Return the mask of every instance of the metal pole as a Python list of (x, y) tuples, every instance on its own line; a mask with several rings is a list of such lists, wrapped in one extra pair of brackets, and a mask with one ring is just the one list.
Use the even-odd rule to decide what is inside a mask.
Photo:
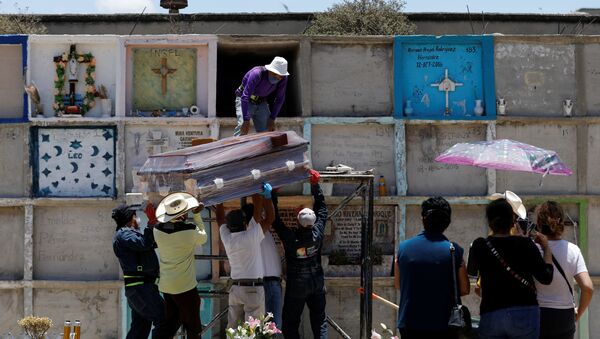
[[(367, 192), (363, 190), (361, 193), (362, 202), (363, 202), (361, 217), (361, 250), (360, 257), (361, 269), (361, 273), (360, 286), (366, 290), (366, 258), (367, 248), (366, 243), (367, 239), (366, 232), (367, 225), (366, 218), (367, 205), (366, 196)], [(368, 295), (366, 293), (360, 296), (360, 331), (359, 338), (368, 338), (366, 330), (366, 303), (368, 298), (364, 296)]]
[(328, 323), (332, 326), (334, 330), (336, 330), (341, 337), (345, 339), (351, 339), (351, 337), (346, 333), (343, 330), (333, 319), (328, 316), (327, 315), (326, 319)]
[(228, 314), (228, 308), (226, 308), (223, 310), (218, 314), (202, 329), (201, 334), (202, 335), (210, 329), (216, 324), (218, 323), (218, 321), (226, 315)]
[(373, 239), (373, 227), (374, 199), (374, 180), (370, 178), (368, 189), (368, 214), (366, 230), (366, 234), (367, 240), (366, 239), (367, 250), (365, 263), (367, 272), (365, 284), (366, 311), (367, 313), (365, 318), (366, 324), (366, 337), (369, 338), (372, 330), (372, 300), (371, 295), (373, 291), (372, 243)]

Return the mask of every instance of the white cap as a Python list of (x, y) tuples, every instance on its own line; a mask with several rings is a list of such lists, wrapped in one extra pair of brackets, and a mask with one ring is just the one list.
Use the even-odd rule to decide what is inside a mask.
[(512, 208), (514, 213), (522, 219), (527, 219), (527, 214), (526, 209), (522, 202), (521, 198), (513, 192), (508, 190), (503, 193), (496, 193), (492, 194), (491, 199), (496, 200), (502, 198), (506, 199), (509, 204), (510, 204)]
[(286, 59), (282, 57), (276, 56), (269, 65), (264, 65), (266, 69), (281, 76), (288, 76), (289, 74), (287, 70), (288, 68), (288, 63)]
[(299, 223), (304, 227), (312, 227), (314, 224), (316, 220), (316, 216), (313, 210), (308, 208), (303, 208), (298, 214), (297, 218)]

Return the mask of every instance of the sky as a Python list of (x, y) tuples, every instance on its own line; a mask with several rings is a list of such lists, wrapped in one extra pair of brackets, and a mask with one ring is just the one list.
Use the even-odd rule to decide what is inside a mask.
[[(527, 13), (571, 13), (580, 8), (600, 8), (600, 0), (505, 0), (501, 1), (479, 0), (406, 0), (405, 12), (465, 12), (468, 4), (470, 12)], [(160, 0), (29, 0), (0, 0), (0, 13), (14, 13), (20, 10), (28, 13), (45, 14), (80, 13), (91, 13), (95, 14), (108, 13), (140, 13), (146, 7), (145, 13), (167, 13), (159, 6)], [(325, 10), (335, 3), (342, 3), (342, 0), (220, 0), (188, 0), (189, 6), (181, 13), (228, 13), (251, 12), (317, 12)]]

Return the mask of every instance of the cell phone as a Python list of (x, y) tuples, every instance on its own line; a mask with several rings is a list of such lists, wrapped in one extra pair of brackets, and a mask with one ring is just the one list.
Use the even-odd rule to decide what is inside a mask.
[(536, 226), (534, 223), (527, 219), (517, 218), (517, 222), (523, 234), (530, 237), (534, 237), (535, 235), (536, 230)]

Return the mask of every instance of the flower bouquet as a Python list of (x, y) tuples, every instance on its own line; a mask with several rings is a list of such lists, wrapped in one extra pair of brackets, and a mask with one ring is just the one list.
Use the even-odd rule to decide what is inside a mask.
[(273, 313), (267, 313), (267, 315), (256, 319), (250, 316), (247, 321), (237, 326), (237, 328), (230, 328), (225, 331), (228, 339), (250, 339), (273, 338), (281, 332), (276, 326), (274, 322), (270, 321), (273, 317)]
[[(388, 328), (385, 324), (382, 323), (380, 324), (383, 329), (384, 332), (382, 333), (387, 333), (390, 337), (390, 339), (398, 339), (398, 336), (395, 336), (392, 330)], [(371, 339), (381, 339), (383, 338), (382, 335), (381, 335), (374, 330), (372, 330), (372, 332)]]

